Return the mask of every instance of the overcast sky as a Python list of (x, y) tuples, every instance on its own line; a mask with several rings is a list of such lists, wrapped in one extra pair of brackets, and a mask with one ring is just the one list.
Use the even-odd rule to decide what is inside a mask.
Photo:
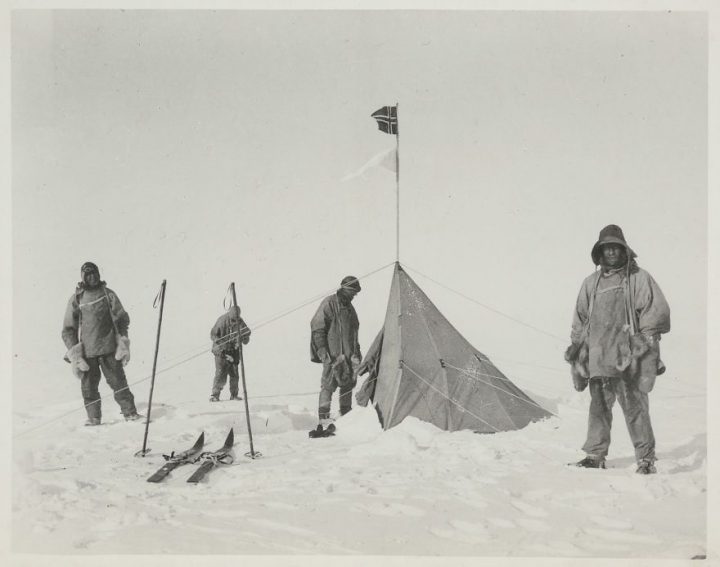
[[(671, 380), (704, 385), (707, 272), (707, 19), (701, 12), (543, 12), (41, 11), (15, 11), (12, 22), (13, 266), (13, 348), (19, 362), (14, 379), (23, 380), (35, 363), (68, 374), (60, 334), (63, 313), (85, 260), (95, 261), (130, 313), (134, 355), (127, 374), (132, 382), (150, 367), (158, 316), (151, 304), (162, 279), (168, 279), (161, 361), (209, 347), (208, 331), (221, 311), (228, 282), (235, 281), (246, 321), (252, 325), (336, 287), (343, 276), (366, 274), (395, 260), (395, 176), (380, 168), (348, 181), (341, 180), (396, 141), (379, 131), (369, 114), (399, 101), (401, 216), (400, 262), (478, 301), (546, 332), (540, 334), (474, 304), (409, 270), (412, 277), (465, 336), (520, 385), (548, 395), (568, 391), (570, 376), (516, 363), (565, 368), (561, 355), (568, 337), (573, 305), (582, 280), (594, 270), (589, 252), (604, 224), (620, 223), (642, 266), (656, 278), (671, 304), (674, 330), (661, 343)], [(309, 362), (309, 321), (318, 302), (258, 330), (246, 352), (250, 386), (257, 394), (317, 390), (320, 371)], [(357, 300), (364, 352), (384, 319), (391, 273), (390, 267), (366, 279)], [(174, 370), (176, 380), (207, 380), (209, 391), (213, 368), (209, 354)]]

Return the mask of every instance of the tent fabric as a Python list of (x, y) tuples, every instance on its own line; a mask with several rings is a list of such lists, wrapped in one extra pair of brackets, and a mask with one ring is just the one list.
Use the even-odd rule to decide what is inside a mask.
[(383, 427), (386, 431), (410, 416), (429, 422), (444, 430), (451, 431), (467, 429), (487, 433), (520, 429), (530, 423), (551, 415), (518, 388), (484, 355), (473, 347), (450, 323), (397, 262), (394, 272), (384, 326), (360, 366), (369, 370), (369, 377), (360, 389), (361, 397), (371, 397)]

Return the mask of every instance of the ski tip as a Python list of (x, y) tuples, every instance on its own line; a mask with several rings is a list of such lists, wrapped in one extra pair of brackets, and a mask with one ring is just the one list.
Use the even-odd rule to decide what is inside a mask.
[(234, 443), (234, 435), (233, 428), (231, 428), (226, 439), (225, 444), (227, 446), (232, 446)]
[(192, 448), (192, 450), (200, 450), (204, 445), (205, 441), (204, 436), (204, 432), (201, 432), (200, 436), (197, 439), (195, 443)]

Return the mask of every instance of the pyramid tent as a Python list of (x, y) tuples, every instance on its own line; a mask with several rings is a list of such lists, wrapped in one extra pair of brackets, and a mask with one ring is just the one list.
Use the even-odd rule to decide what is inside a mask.
[(361, 364), (361, 372), (370, 374), (357, 394), (358, 402), (364, 405), (371, 398), (385, 430), (397, 425), (407, 416), (413, 416), (448, 431), (467, 429), (487, 433), (520, 429), (530, 423), (551, 415), (519, 389), (491, 363), (488, 358), (473, 347), (448, 321), (407, 273), (396, 263), (384, 325)]

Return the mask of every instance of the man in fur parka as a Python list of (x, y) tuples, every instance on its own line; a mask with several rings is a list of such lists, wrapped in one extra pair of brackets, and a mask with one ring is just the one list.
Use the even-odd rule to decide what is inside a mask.
[(88, 417), (86, 425), (99, 425), (101, 421), (101, 400), (98, 388), (102, 371), (126, 420), (131, 421), (139, 418), (134, 401), (134, 396), (129, 389), (123, 367), (130, 359), (128, 332), (129, 317), (115, 292), (106, 287), (106, 283), (101, 280), (98, 267), (93, 262), (86, 262), (81, 268), (81, 279), (67, 304), (61, 335), (67, 349), (65, 360), (70, 362), (74, 373), (81, 380), (81, 390)]
[(241, 317), (241, 309), (237, 306), (232, 306), (228, 312), (218, 318), (210, 333), (213, 343), (212, 350), (215, 360), (215, 373), (210, 401), (217, 402), (229, 376), (230, 400), (243, 400), (239, 395), (239, 379), (238, 366), (240, 362), (240, 353), (241, 343), (246, 346), (250, 339), (251, 332)]
[(361, 290), (359, 282), (354, 276), (347, 276), (341, 280), (340, 287), (337, 292), (323, 299), (311, 321), (311, 362), (324, 364), (321, 379), (321, 390), (319, 396), (319, 426), (321, 432), (323, 427), (330, 425), (330, 414), (332, 393), (339, 387), (339, 404), (341, 416), (350, 411), (352, 406), (352, 390), (356, 384), (358, 367), (362, 358), (358, 339), (359, 321), (357, 314), (352, 304), (352, 300)]
[(571, 344), (564, 356), (571, 363), (575, 388), (581, 392), (589, 385), (591, 399), (589, 413), (587, 438), (583, 448), (587, 456), (576, 464), (581, 467), (604, 468), (610, 442), (613, 406), (616, 398), (621, 406), (633, 445), (639, 474), (655, 474), (655, 440), (649, 414), (648, 394), (652, 389), (656, 376), (666, 370), (659, 357), (660, 335), (670, 331), (670, 309), (661, 289), (648, 272), (638, 267), (634, 251), (629, 247), (619, 226), (610, 224), (602, 229), (591, 253), (592, 261), (600, 268), (584, 280), (577, 299), (572, 323)]

